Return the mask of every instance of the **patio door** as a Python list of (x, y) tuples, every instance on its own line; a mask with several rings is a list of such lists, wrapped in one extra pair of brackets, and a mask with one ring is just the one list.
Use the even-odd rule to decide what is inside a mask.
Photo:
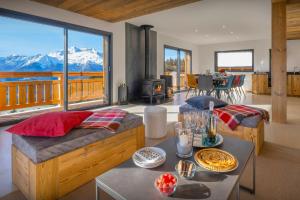
[(109, 47), (108, 36), (107, 36), (74, 30), (68, 30), (68, 79), (68, 108), (73, 109), (104, 106), (109, 104), (109, 59), (108, 55)]
[(183, 90), (188, 88), (187, 81), (187, 74), (190, 74), (191, 72), (191, 51), (184, 50), (180, 49), (182, 50), (179, 50), (180, 56), (180, 70), (178, 74), (179, 74), (179, 82), (180, 90)]
[(87, 109), (111, 104), (111, 82), (112, 78), (111, 74), (112, 42), (112, 33), (90, 28), (21, 13), (4, 9), (0, 9), (0, 99), (0, 119), (16, 119), (5, 116), (10, 115), (21, 114), (24, 112), (30, 112), (34, 111), (45, 112), (52, 110)]
[(191, 73), (192, 69), (191, 60), (192, 62), (192, 55), (191, 51), (179, 48), (169, 46), (165, 45), (164, 52), (164, 74), (172, 76), (172, 86), (174, 91), (179, 91), (187, 89), (187, 74)]

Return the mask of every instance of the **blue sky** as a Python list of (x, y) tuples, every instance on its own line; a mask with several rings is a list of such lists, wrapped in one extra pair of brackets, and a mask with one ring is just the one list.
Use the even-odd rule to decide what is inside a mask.
[[(177, 50), (172, 49), (168, 48), (165, 48), (165, 59), (171, 59), (169, 58), (176, 59), (177, 59), (177, 55), (178, 57), (177, 52), (178, 54)], [(186, 54), (184, 53), (186, 52), (181, 50), (180, 53), (180, 58), (183, 59), (184, 59), (184, 58)]]
[[(20, 20), (4, 17), (0, 17), (0, 57), (8, 56), (14, 54), (31, 56), (39, 53), (46, 54), (50, 52), (59, 50), (63, 50), (64, 42), (63, 28), (52, 26), (36, 23)], [(102, 52), (102, 46), (103, 42), (101, 37), (98, 35), (69, 30), (69, 47), (74, 46), (81, 48), (94, 48), (101, 52)]]
[(169, 58), (176, 59), (177, 59), (177, 50), (166, 48), (165, 49), (165, 59), (171, 59)]

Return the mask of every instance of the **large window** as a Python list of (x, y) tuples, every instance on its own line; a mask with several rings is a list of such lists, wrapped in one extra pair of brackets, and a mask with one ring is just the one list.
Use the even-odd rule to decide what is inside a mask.
[[(61, 107), (67, 109), (105, 105), (110, 104), (109, 79), (110, 57), (108, 56), (110, 51), (110, 34), (100, 31), (28, 15), (0, 9), (0, 97), (0, 115), (18, 112), (22, 112), (54, 107)], [(68, 47), (68, 53), (65, 52)]]
[(104, 51), (107, 51), (106, 44), (107, 37), (101, 35), (71, 30), (68, 30), (68, 35), (68, 98), (69, 108), (76, 107), (85, 107), (92, 104), (94, 106), (108, 103), (108, 93), (106, 79), (105, 79), (107, 72), (107, 64), (105, 64)]
[(215, 52), (215, 70), (218, 71), (222, 70), (229, 71), (237, 72), (246, 71), (253, 71), (254, 61), (254, 52), (253, 48), (248, 50), (243, 50), (223, 51), (219, 51)]
[(192, 67), (192, 51), (174, 47), (173, 47), (165, 45), (164, 50), (164, 74), (172, 76), (172, 85), (174, 90), (183, 90), (187, 88), (187, 82), (186, 75), (190, 73), (191, 73)]

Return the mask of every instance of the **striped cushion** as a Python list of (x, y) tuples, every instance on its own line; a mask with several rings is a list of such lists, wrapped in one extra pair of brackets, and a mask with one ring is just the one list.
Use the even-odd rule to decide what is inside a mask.
[(109, 130), (113, 132), (117, 132), (116, 131), (119, 127), (120, 126), (123, 119), (127, 114), (127, 112), (123, 110), (119, 109), (107, 109), (105, 110), (97, 111), (95, 112), (85, 120), (81, 123), (80, 127), (83, 128), (104, 128)]

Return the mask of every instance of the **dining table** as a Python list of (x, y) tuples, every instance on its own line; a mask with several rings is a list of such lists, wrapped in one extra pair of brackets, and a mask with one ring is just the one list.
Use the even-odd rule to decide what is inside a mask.
[[(225, 84), (226, 83), (226, 79), (229, 77), (224, 75), (218, 75), (214, 74), (210, 76), (214, 77), (213, 78), (213, 89), (211, 90), (206, 91), (207, 93), (207, 95), (211, 95), (211, 93), (215, 91), (216, 92), (216, 96), (219, 100), (221, 98), (221, 94), (220, 90), (216, 89), (218, 87)], [(199, 75), (194, 75), (196, 76), (196, 80), (198, 84), (198, 81)]]
[(226, 83), (226, 79), (229, 77), (226, 76), (213, 76), (213, 82), (214, 88), (210, 93), (210, 94), (214, 91), (216, 92), (216, 96), (219, 100), (221, 97), (221, 95), (220, 90), (216, 89), (218, 87), (225, 84)]

